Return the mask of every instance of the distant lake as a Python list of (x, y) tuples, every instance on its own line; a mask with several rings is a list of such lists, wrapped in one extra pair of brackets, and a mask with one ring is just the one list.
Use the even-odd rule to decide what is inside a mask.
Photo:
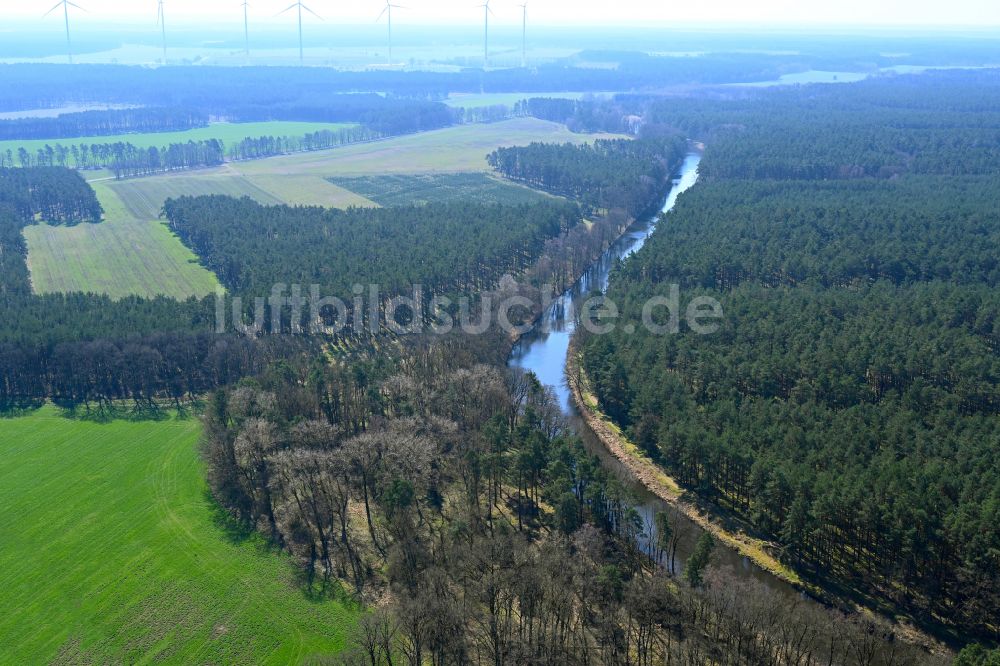
[(744, 87), (772, 87), (777, 86), (822, 83), (849, 83), (856, 82), (866, 79), (871, 74), (863, 72), (845, 72), (814, 70), (783, 75), (776, 80), (746, 83), (735, 83), (726, 85)]
[(0, 120), (7, 120), (27, 118), (53, 118), (63, 114), (88, 111), (117, 109), (138, 108), (134, 105), (89, 104), (87, 105), (65, 106), (61, 107), (7, 112), (0, 113)]
[(883, 68), (870, 72), (853, 72), (812, 70), (784, 75), (775, 80), (746, 83), (733, 83), (724, 85), (736, 87), (752, 87), (761, 88), (791, 85), (842, 83), (851, 83), (864, 80), (874, 75), (885, 74), (920, 74), (931, 71), (963, 69), (970, 70), (995, 68), (1000, 67), (996, 65), (970, 66), (957, 65), (953, 66), (898, 65)]

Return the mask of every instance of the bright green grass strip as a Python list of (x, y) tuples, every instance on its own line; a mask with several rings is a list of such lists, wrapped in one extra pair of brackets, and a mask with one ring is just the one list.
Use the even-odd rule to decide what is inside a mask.
[(32, 155), (47, 145), (54, 146), (59, 143), (68, 148), (74, 145), (112, 144), (119, 142), (126, 142), (140, 148), (163, 147), (173, 143), (214, 139), (222, 140), (227, 147), (249, 137), (257, 138), (264, 136), (291, 136), (298, 137), (321, 130), (337, 130), (354, 126), (348, 123), (323, 123), (274, 121), (270, 122), (236, 123), (214, 123), (206, 127), (178, 132), (147, 133), (71, 138), (59, 138), (31, 140), (14, 140), (0, 141), (0, 151), (11, 150), (16, 161), (19, 148), (23, 147)]
[(45, 407), (29, 416), (0, 420), (0, 607), (0, 663), (136, 663), (221, 664), (300, 663), (307, 658), (333, 654), (344, 646), (345, 636), (357, 620), (358, 611), (337, 601), (310, 599), (297, 587), (293, 562), (255, 537), (243, 539), (229, 530), (207, 494), (203, 466), (196, 450), (200, 428), (197, 420), (119, 421), (103, 424), (62, 418), (54, 407)]
[(38, 294), (53, 293), (86, 292), (104, 294), (116, 299), (132, 295), (151, 297), (162, 295), (182, 300), (192, 296), (203, 297), (221, 288), (214, 274), (200, 265), (196, 256), (160, 221), (152, 219), (137, 219), (108, 182), (92, 183), (105, 212), (105, 221), (98, 224), (82, 224), (70, 227), (40, 224), (24, 228), (33, 291)]

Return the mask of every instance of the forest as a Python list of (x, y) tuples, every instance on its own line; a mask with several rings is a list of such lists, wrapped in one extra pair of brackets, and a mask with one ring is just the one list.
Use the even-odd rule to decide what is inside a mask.
[(4, 226), (5, 238), (15, 229), (20, 232), (20, 226), (32, 223), (37, 216), (51, 223), (74, 224), (84, 222), (100, 222), (103, 212), (92, 189), (78, 174), (59, 168), (15, 169), (0, 168), (0, 208), (8, 217)]
[[(491, 354), (491, 342), (458, 335), (414, 344), (365, 362), (282, 364), (214, 395), (205, 415), (205, 452), (213, 494), (241, 523), (254, 527), (297, 559), (307, 588), (321, 591), (342, 581), (361, 599), (389, 599), (360, 622), (351, 651), (339, 658), (347, 664), (434, 663), (656, 664), (663, 663), (795, 664), (832, 663), (862, 666), (943, 663), (907, 645), (892, 642), (892, 629), (878, 620), (828, 611), (804, 600), (784, 598), (761, 584), (712, 567), (712, 537), (703, 538), (681, 577), (656, 564), (639, 549), (636, 535), (644, 528), (629, 493), (567, 429), (551, 394), (531, 376), (479, 361), (479, 353)], [(683, 525), (672, 513), (657, 514), (656, 547), (669, 551)]]
[[(538, 203), (504, 206), (475, 203), (468, 198), (448, 203), (387, 209), (338, 211), (315, 208), (265, 207), (250, 201), (217, 196), (171, 200), (166, 207), (168, 221), (235, 295), (268, 296), (274, 283), (322, 284), (322, 296), (338, 295), (349, 301), (354, 283), (379, 283), (383, 299), (408, 293), (414, 283), (422, 284), (428, 299), (436, 293), (478, 296), (508, 274), (523, 274), (531, 280), (562, 283), (600, 252), (628, 219), (620, 210), (582, 226), (578, 205), (556, 199), (538, 199)], [(6, 188), (0, 197), (17, 211), (6, 217), (0, 254), (6, 311), (18, 315), (0, 320), (0, 402), (10, 405), (49, 396), (68, 404), (105, 404), (122, 398), (149, 405), (154, 398), (184, 399), (258, 371), (263, 363), (311, 348), (308, 340), (285, 344), (209, 335), (217, 313), (212, 299), (180, 301), (165, 298), (112, 300), (103, 296), (76, 293), (36, 296), (31, 293), (21, 228), (40, 219), (48, 223), (98, 223), (102, 214), (91, 189), (76, 172), (56, 166), (0, 170)], [(328, 137), (312, 137), (311, 146)]]
[(0, 120), (0, 140), (17, 139), (52, 139), (88, 136), (114, 135), (128, 133), (165, 132), (182, 131), (209, 125), (208, 114), (193, 109), (173, 108), (131, 108), (65, 113), (53, 118), (38, 117)]
[[(609, 99), (587, 97), (577, 100), (542, 97), (530, 97), (514, 105), (515, 113), (565, 124), (572, 132), (607, 132), (634, 135), (641, 131), (648, 135), (657, 125), (648, 117), (644, 117), (644, 108), (652, 103), (652, 98), (620, 94)], [(675, 132), (680, 136), (684, 136), (684, 132)]]
[(1000, 170), (1000, 112), (994, 104), (1000, 74), (995, 70), (925, 72), (921, 75), (876, 77), (847, 86), (833, 85), (767, 90), (743, 95), (725, 102), (693, 97), (666, 102), (647, 99), (650, 120), (676, 127), (707, 142), (706, 158), (701, 174), (708, 179), (775, 179), (779, 180), (886, 179), (902, 174), (953, 175), (961, 176), (995, 174)]
[[(328, 84), (330, 74), (320, 71), (312, 73), (296, 68), (147, 68), (86, 65), (63, 70), (62, 66), (0, 65), (3, 78), (9, 85), (0, 96), (0, 108), (7, 110), (47, 108), (60, 105), (59, 96), (36, 89), (37, 77), (43, 77), (47, 85), (66, 85), (61, 103), (84, 103), (96, 98), (110, 104), (137, 105), (151, 108), (65, 114), (55, 119), (6, 120), (11, 134), (20, 129), (23, 134), (9, 138), (69, 138), (90, 133), (69, 133), (75, 125), (80, 131), (112, 125), (145, 122), (150, 127), (141, 131), (165, 131), (162, 125), (180, 122), (173, 114), (191, 114), (191, 122), (207, 117), (233, 122), (272, 121), (359, 122), (380, 133), (399, 134), (446, 126), (455, 122), (457, 111), (424, 95), (409, 97), (388, 96), (369, 92), (355, 94), (355, 89), (337, 91)], [(53, 137), (35, 135), (35, 122), (48, 122), (61, 128), (61, 133)], [(87, 91), (86, 82), (96, 87)]]
[[(988, 136), (1000, 90), (997, 76), (971, 73), (936, 76), (930, 87), (941, 95), (916, 94), (910, 79), (863, 83), (849, 89), (784, 91), (715, 106), (712, 116), (697, 116), (679, 103), (676, 124), (717, 122), (701, 168), (705, 180), (685, 195), (643, 249), (613, 272), (609, 295), (623, 313), (613, 334), (582, 339), (582, 365), (594, 385), (602, 407), (646, 453), (668, 469), (684, 487), (736, 515), (776, 543), (784, 559), (812, 578), (889, 600), (922, 625), (952, 637), (997, 639), (1000, 580), (1000, 381), (996, 179), (1000, 172), (988, 139), (973, 150), (973, 136)], [(640, 322), (647, 298), (668, 293), (675, 284), (689, 296), (710, 295), (724, 304), (726, 316), (716, 335), (651, 335), (641, 326), (627, 336), (621, 324)], [(671, 112), (664, 104), (656, 112), (664, 123)], [(862, 124), (879, 139), (855, 131)], [(913, 146), (903, 162), (899, 146)]]
[(623, 208), (629, 217), (635, 218), (646, 211), (664, 189), (666, 183), (681, 161), (687, 150), (686, 140), (670, 132), (659, 135), (651, 128), (644, 128), (644, 134), (637, 139), (598, 140), (585, 145), (533, 143), (528, 146), (499, 148), (487, 157), (489, 164), (502, 175), (512, 180), (578, 201), (583, 204), (588, 213)]
[[(635, 52), (590, 51), (540, 66), (527, 73), (519, 69), (499, 69), (483, 72), (477, 66), (453, 72), (406, 71), (339, 71), (331, 68), (172, 66), (149, 68), (108, 65), (13, 64), (0, 66), (0, 78), (9, 84), (0, 93), (0, 108), (7, 110), (47, 108), (69, 103), (84, 103), (96, 99), (112, 104), (194, 108), (231, 121), (271, 120), (354, 121), (360, 108), (391, 109), (420, 100), (439, 100), (454, 92), (600, 92), (635, 89), (673, 83), (720, 83), (776, 79), (789, 57), (755, 54), (708, 54), (698, 58), (655, 57)], [(615, 69), (577, 66), (588, 60), (619, 63)], [(385, 91), (385, 98), (370, 91)], [(441, 109), (437, 104), (425, 108)]]
[(413, 285), (422, 285), (428, 294), (466, 294), (494, 286), (503, 275), (520, 273), (538, 257), (547, 239), (562, 235), (581, 222), (578, 205), (557, 200), (511, 206), (482, 205), (469, 201), (388, 208), (339, 210), (314, 207), (263, 206), (251, 200), (217, 196), (169, 199), (164, 208), (170, 227), (233, 292), (255, 296), (269, 295), (273, 284), (321, 285), (324, 294), (350, 300), (354, 284), (378, 284), (386, 297), (411, 293)]
[(730, 289), (749, 281), (773, 287), (817, 283), (825, 287), (863, 285), (880, 279), (899, 285), (936, 281), (993, 286), (1000, 284), (1000, 259), (995, 250), (1000, 244), (1000, 227), (989, 222), (1000, 214), (1000, 204), (995, 195), (1000, 185), (1000, 174), (978, 176), (910, 176), (884, 183), (870, 178), (856, 181), (824, 180), (797, 182), (766, 180), (710, 180), (702, 181), (678, 202), (677, 216), (686, 222), (671, 230), (671, 243), (654, 243), (644, 265), (627, 265), (622, 272), (636, 279), (640, 270), (649, 270), (648, 280), (657, 284), (671, 278), (686, 287)]
[(0, 318), (0, 411), (33, 403), (46, 396), (61, 404), (107, 405), (116, 400), (131, 400), (138, 405), (151, 405), (154, 399), (186, 400), (260, 370), (269, 361), (302, 349), (291, 343), (281, 346), (212, 333), (214, 307), (210, 300), (179, 302), (164, 297), (151, 300), (132, 298), (117, 301), (91, 294), (60, 294), (37, 296), (32, 293), (26, 262), (26, 249), (21, 229), (41, 218), (45, 224), (99, 224), (103, 212), (92, 189), (77, 172), (58, 167), (0, 169), (0, 305), (6, 316)]
[[(967, 139), (959, 118), (974, 115), (974, 87), (957, 81), (953, 105), (912, 111), (938, 133), (917, 141), (913, 160), (936, 168), (828, 174), (783, 167), (784, 144), (772, 144), (774, 171), (749, 183), (749, 160), (735, 148), (731, 164), (721, 147), (773, 133), (785, 122), (791, 134), (815, 132), (819, 164), (855, 167), (842, 145), (854, 141), (849, 117), (871, 107), (899, 85), (891, 116), (907, 117), (906, 85), (882, 81), (840, 101), (844, 114), (808, 114), (813, 94), (761, 92), (710, 103), (700, 100), (535, 103), (534, 113), (570, 116), (595, 127), (645, 114), (639, 141), (599, 141), (592, 149), (542, 144), (498, 151), (490, 159), (500, 174), (576, 200), (503, 206), (464, 201), (372, 210), (274, 206), (219, 196), (172, 199), (164, 206), (168, 224), (235, 295), (266, 297), (275, 283), (321, 284), (325, 293), (346, 297), (354, 284), (379, 283), (388, 297), (422, 283), (429, 294), (488, 291), (506, 274), (565, 285), (634, 217), (657, 202), (688, 145), (680, 136), (709, 139), (702, 182), (685, 197), (640, 254), (615, 270), (610, 293), (628, 320), (639, 321), (643, 300), (676, 284), (723, 301), (728, 319), (715, 337), (611, 334), (582, 340), (583, 362), (607, 413), (689, 489), (722, 506), (780, 545), (783, 558), (808, 575), (890, 602), (923, 626), (944, 624), (962, 639), (996, 640), (1000, 508), (996, 278), (995, 175), (987, 166), (957, 169), (949, 160)], [(407, 339), (344, 357), (301, 335), (254, 338), (212, 334), (212, 301), (112, 300), (87, 294), (32, 296), (21, 229), (28, 223), (98, 224), (102, 213), (90, 187), (68, 168), (0, 169), (0, 298), (10, 317), (0, 323), (0, 408), (20, 407), (48, 396), (61, 404), (104, 407), (126, 399), (143, 408), (207, 395), (204, 452), (213, 496), (237, 522), (294, 556), (309, 592), (340, 589), (378, 607), (363, 621), (347, 659), (355, 663), (685, 663), (891, 666), (942, 661), (907, 645), (891, 625), (863, 614), (844, 615), (712, 566), (714, 541), (704, 537), (682, 572), (643, 553), (637, 502), (569, 430), (552, 395), (532, 377), (502, 368), (512, 341), (498, 333)], [(650, 540), (657, 552), (673, 552), (684, 526), (679, 514), (656, 514)], [(300, 72), (288, 81), (349, 80), (352, 74)], [(134, 75), (143, 86), (156, 77), (187, 76), (162, 68)], [(993, 656), (971, 650), (963, 663), (980, 666)], [(222, 105), (222, 94), (193, 87), (205, 100)], [(288, 147), (262, 139), (247, 152)]]

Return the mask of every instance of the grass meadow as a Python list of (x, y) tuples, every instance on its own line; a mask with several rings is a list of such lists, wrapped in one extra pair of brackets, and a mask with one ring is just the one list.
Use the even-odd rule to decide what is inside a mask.
[(318, 175), (310, 174), (285, 174), (275, 171), (267, 173), (249, 174), (242, 177), (282, 202), (292, 205), (310, 205), (344, 209), (351, 207), (376, 207), (376, 203), (355, 192), (342, 188)]
[(248, 196), (265, 205), (281, 204), (283, 200), (276, 197), (239, 175), (222, 173), (202, 174), (195, 172), (181, 172), (177, 174), (166, 174), (161, 176), (106, 182), (105, 186), (113, 191), (125, 206), (128, 212), (134, 219), (151, 220), (159, 218), (163, 204), (169, 198), (218, 194), (239, 197)]
[(482, 172), (473, 173), (347, 177), (333, 178), (334, 183), (346, 189), (357, 192), (382, 206), (396, 206), (415, 205), (473, 199), (479, 203), (513, 205), (543, 200), (551, 197), (536, 190), (509, 182)]
[(292, 560), (256, 537), (243, 534), (225, 519), (210, 500), (197, 447), (201, 425), (197, 420), (172, 417), (157, 421), (116, 421), (101, 423), (64, 417), (55, 407), (47, 406), (29, 415), (0, 420), (0, 574), (0, 663), (143, 663), (288, 664), (330, 655), (341, 649), (360, 612), (350, 603), (308, 596), (299, 584)]
[(207, 126), (179, 132), (141, 133), (73, 138), (60, 138), (29, 140), (14, 140), (0, 141), (0, 151), (5, 152), (10, 149), (16, 158), (19, 148), (24, 147), (30, 154), (47, 145), (53, 146), (58, 143), (68, 147), (74, 145), (112, 144), (119, 142), (130, 143), (138, 148), (163, 147), (173, 143), (184, 143), (191, 141), (218, 139), (228, 146), (249, 137), (274, 136), (299, 136), (321, 130), (336, 130), (353, 126), (349, 123), (324, 123), (277, 121), (267, 122), (235, 123), (213, 123)]
[(490, 171), (485, 157), (497, 147), (529, 144), (533, 142), (587, 143), (610, 135), (572, 133), (562, 124), (530, 118), (518, 118), (495, 123), (462, 125), (398, 137), (382, 141), (344, 146), (329, 150), (303, 153), (232, 164), (235, 170), (257, 182), (256, 178), (266, 178), (274, 175), (301, 176), (311, 175), (326, 178), (338, 176), (367, 176), (391, 174), (415, 174)]
[(126, 204), (109, 182), (92, 183), (105, 212), (105, 221), (98, 224), (82, 224), (70, 227), (39, 224), (24, 228), (33, 291), (38, 294), (76, 292), (88, 292), (104, 294), (116, 299), (132, 295), (151, 297), (162, 295), (179, 299), (213, 294), (220, 286), (214, 274), (200, 265), (196, 256), (155, 216), (137, 217), (132, 210), (142, 210), (142, 203)]

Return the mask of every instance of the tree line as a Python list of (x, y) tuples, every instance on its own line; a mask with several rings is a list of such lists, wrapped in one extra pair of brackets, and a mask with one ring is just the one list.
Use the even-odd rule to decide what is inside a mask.
[(297, 152), (323, 150), (353, 143), (375, 140), (387, 136), (363, 126), (357, 126), (333, 130), (322, 130), (306, 134), (300, 137), (290, 136), (272, 136), (248, 137), (227, 148), (227, 155), (230, 159), (239, 160), (255, 159)]
[[(967, 125), (987, 121), (984, 101), (1000, 96), (1000, 78), (978, 75), (937, 77), (917, 96), (909, 81), (878, 81), (851, 89), (787, 91), (713, 106), (714, 137), (700, 169), (707, 179), (685, 194), (641, 251), (613, 273), (609, 295), (623, 312), (612, 335), (583, 337), (583, 364), (604, 409), (648, 455), (670, 470), (684, 486), (741, 517), (780, 546), (783, 559), (808, 576), (882, 598), (959, 644), (976, 636), (996, 641), (1000, 559), (1000, 402), (996, 399), (1000, 378), (1000, 302), (996, 294), (996, 202), (989, 195), (999, 171), (963, 176), (953, 151), (970, 141)], [(684, 328), (673, 335), (652, 335), (639, 324), (648, 298), (669, 295), (676, 284), (690, 297), (708, 295), (723, 303), (726, 317), (716, 335), (700, 336)], [(849, 179), (822, 183), (828, 174), (795, 171), (802, 160), (835, 165), (871, 136), (854, 132), (859, 121), (880, 137), (865, 148), (883, 160), (897, 160), (900, 140), (921, 146), (918, 157), (937, 177), (904, 174), (889, 180), (866, 168)], [(775, 142), (753, 160), (740, 147), (746, 139), (779, 131), (803, 141)], [(753, 166), (771, 161), (790, 170), (764, 176)], [(687, 123), (687, 102), (680, 102), (676, 120)], [(876, 119), (891, 111), (894, 122), (883, 128)], [(839, 111), (846, 108), (860, 116), (849, 123)], [(634, 335), (623, 332), (627, 322), (637, 326)], [(664, 311), (653, 321), (667, 324)]]
[(34, 154), (22, 147), (15, 153), (10, 149), (0, 155), (0, 167), (13, 167), (16, 163), (23, 168), (34, 167), (73, 167), (77, 169), (110, 169), (118, 179), (152, 174), (165, 171), (222, 165), (225, 158), (224, 143), (216, 139), (172, 143), (163, 147), (138, 147), (128, 142), (120, 142), (101, 144), (84, 144), (65, 146), (59, 143), (38, 148)]
[[(617, 69), (578, 67), (578, 56), (540, 65), (529, 73), (519, 69), (480, 71), (470, 69), (454, 72), (406, 71), (341, 71), (330, 68), (269, 67), (198, 67), (170, 66), (151, 68), (111, 65), (13, 64), (0, 67), (0, 79), (7, 84), (0, 95), (0, 110), (36, 109), (97, 100), (110, 104), (195, 108), (212, 116), (244, 121), (297, 120), (336, 122), (357, 121), (357, 117), (347, 117), (341, 109), (367, 107), (384, 109), (410, 100), (437, 104), (450, 93), (585, 91), (593, 92), (640, 89), (672, 83), (750, 81), (777, 78), (788, 57), (748, 54), (736, 59), (727, 54), (707, 54), (698, 58), (662, 58), (639, 53), (589, 53), (591, 57), (619, 63)], [(355, 94), (359, 91), (386, 91), (382, 94)]]
[(36, 117), (0, 120), (0, 140), (27, 139), (52, 139), (137, 133), (184, 131), (208, 125), (209, 119), (206, 113), (192, 109), (156, 107), (102, 110), (87, 111), (61, 114), (56, 117)]

